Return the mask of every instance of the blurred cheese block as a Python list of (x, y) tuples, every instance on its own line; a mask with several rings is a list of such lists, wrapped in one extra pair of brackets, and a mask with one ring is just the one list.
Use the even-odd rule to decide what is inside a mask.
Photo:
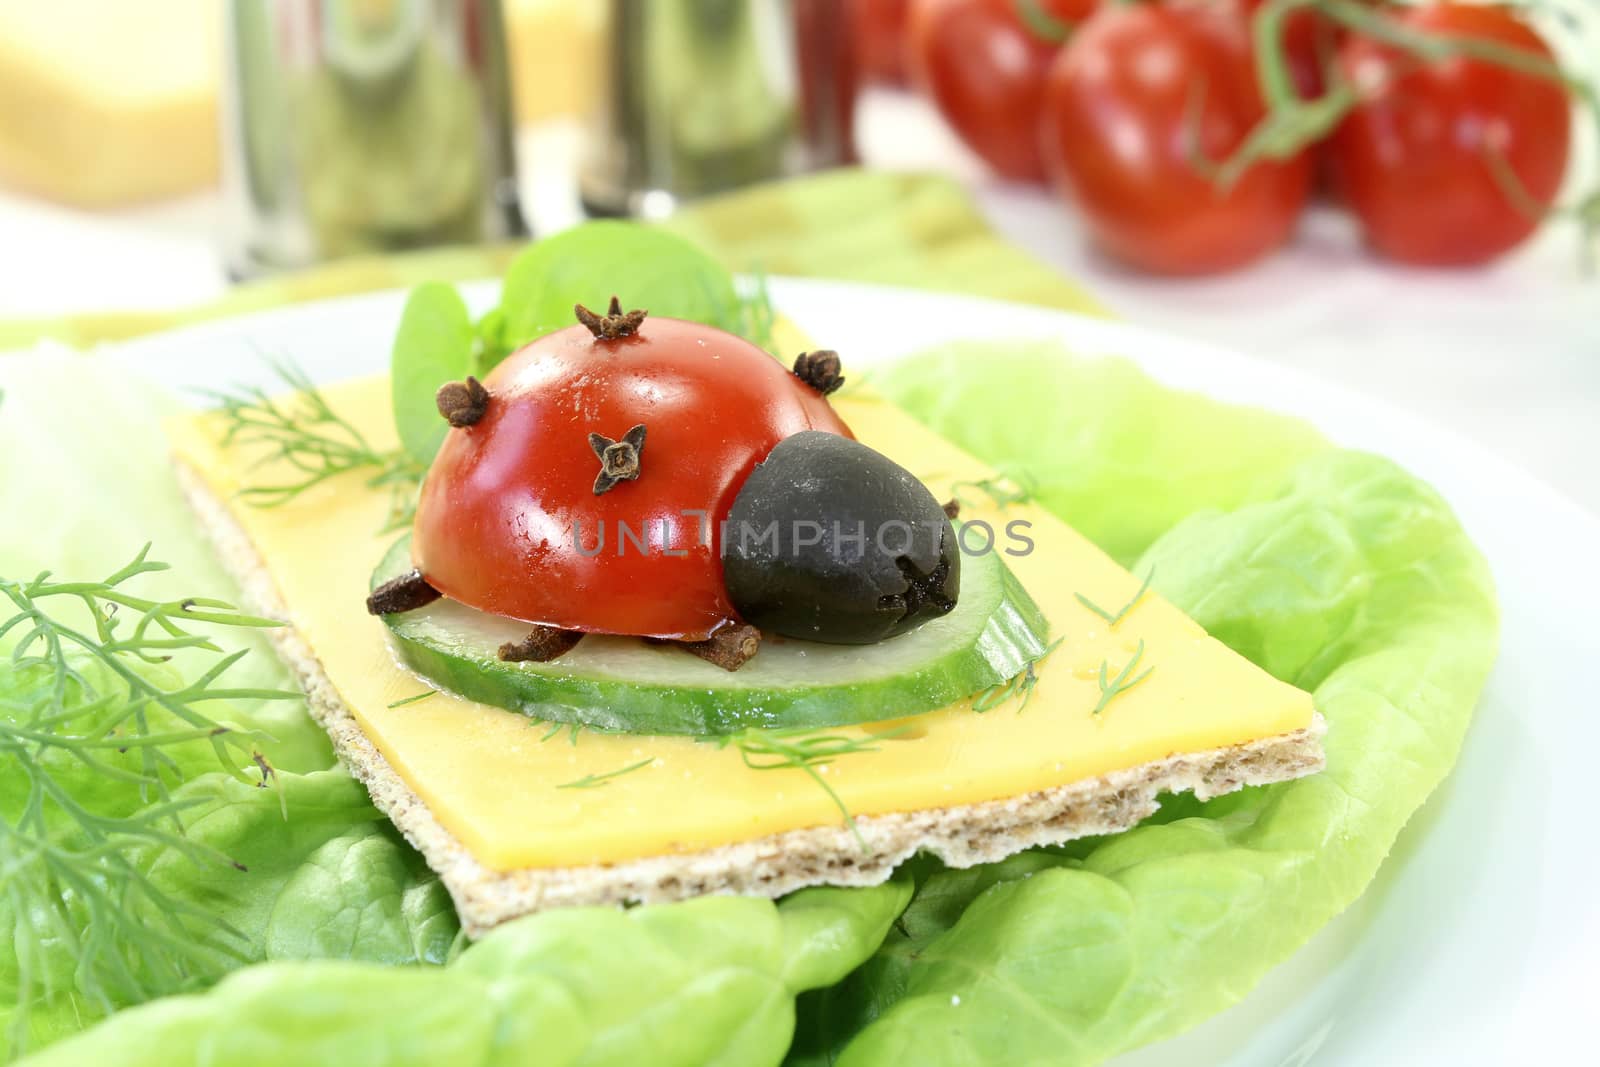
[(516, 114), (521, 124), (563, 115), (586, 117), (598, 88), (592, 76), (598, 65), (601, 32), (607, 0), (502, 0), (506, 16)]
[[(91, 208), (109, 208), (196, 190), (215, 184), (218, 168), (217, 93), (220, 75), (221, 0), (0, 0), (0, 183), (49, 198)], [(601, 17), (601, 0), (504, 0), (517, 118), (523, 122), (585, 111), (590, 90), (585, 72), (594, 67)]]
[(85, 206), (103, 207), (179, 193), (214, 182), (218, 166), (216, 107), (220, 3), (216, 0), (0, 0), (0, 180), (40, 195)]

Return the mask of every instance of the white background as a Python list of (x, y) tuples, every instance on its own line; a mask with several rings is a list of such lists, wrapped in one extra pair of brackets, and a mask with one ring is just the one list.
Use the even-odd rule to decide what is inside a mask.
[[(1210, 280), (1158, 281), (1129, 273), (1092, 252), (1072, 214), (1046, 192), (993, 181), (921, 102), (904, 93), (873, 91), (863, 101), (860, 141), (868, 164), (901, 169), (943, 169), (967, 181), (998, 231), (1085, 285), (1118, 314), (1130, 320), (1238, 349), (1387, 400), (1481, 443), (1597, 513), (1600, 508), (1600, 341), (1600, 279), (1580, 273), (1575, 227), (1553, 224), (1521, 250), (1488, 268), (1471, 271), (1416, 271), (1385, 265), (1365, 254), (1349, 221), (1327, 207), (1312, 210), (1295, 245), (1251, 270)], [(218, 203), (213, 194), (120, 214), (86, 214), (0, 193), (0, 317), (190, 305), (216, 297), (226, 286), (217, 249)], [(576, 125), (561, 121), (525, 130), (519, 144), (526, 203), (537, 232), (548, 233), (580, 218), (572, 175), (579, 139)], [(1594, 172), (1589, 149), (1581, 154), (1574, 181)]]

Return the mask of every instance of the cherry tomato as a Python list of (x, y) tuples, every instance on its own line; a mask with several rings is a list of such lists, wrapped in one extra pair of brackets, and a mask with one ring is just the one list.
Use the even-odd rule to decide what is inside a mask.
[(1049, 69), (1040, 137), (1047, 164), (1060, 191), (1077, 204), (1094, 239), (1113, 256), (1146, 271), (1176, 275), (1215, 272), (1241, 266), (1276, 248), (1291, 234), (1308, 194), (1313, 169), (1304, 152), (1287, 161), (1254, 163), (1230, 188), (1219, 187), (1208, 167), (1229, 157), (1264, 112), (1256, 82), (1246, 21), (1219, 5), (1134, 4), (1106, 7), (1082, 24)]
[(854, 38), (858, 67), (865, 82), (904, 86), (908, 79), (906, 48), (906, 30), (911, 0), (851, 0), (852, 31)]
[[(736, 616), (724, 589), (717, 530), (750, 471), (783, 439), (810, 428), (850, 436), (825, 399), (756, 346), (708, 326), (650, 316), (631, 337), (600, 340), (580, 325), (546, 335), (510, 356), (484, 380), (490, 403), (477, 424), (451, 429), (424, 482), (413, 532), (413, 558), (429, 584), (446, 595), (483, 611), (564, 629), (699, 640)], [(596, 493), (600, 463), (589, 434), (620, 440), (639, 423), (647, 427), (636, 477)]]
[(1048, 19), (1074, 26), (1091, 12), (1099, 0), (913, 0), (907, 52), (913, 82), (931, 99), (962, 140), (1003, 177), (1021, 181), (1043, 182), (1045, 173), (1039, 151), (1037, 129), (1046, 70), (1060, 45), (1027, 25), (1020, 4), (1032, 4)]
[[(1411, 264), (1449, 266), (1483, 263), (1511, 249), (1535, 231), (1539, 219), (1497, 178), (1495, 155), (1509, 168), (1524, 192), (1541, 206), (1553, 204), (1561, 184), (1569, 153), (1570, 103), (1564, 88), (1555, 81), (1483, 61), (1458, 57), (1425, 64), (1413, 55), (1363, 36), (1351, 35), (1338, 56), (1342, 71), (1363, 94), (1362, 101), (1335, 132), (1331, 146), (1338, 187), (1361, 223), (1367, 243), (1384, 256)], [(1549, 46), (1516, 14), (1505, 8), (1449, 3), (1437, 3), (1396, 12), (1392, 17), (1411, 29), (1493, 42), (1551, 60)]]

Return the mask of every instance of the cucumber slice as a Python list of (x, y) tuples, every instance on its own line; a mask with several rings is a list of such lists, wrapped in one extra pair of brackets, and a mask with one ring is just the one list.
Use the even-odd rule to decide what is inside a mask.
[[(400, 662), (436, 686), (468, 698), (522, 712), (538, 719), (643, 734), (725, 734), (749, 728), (817, 728), (891, 719), (936, 709), (1013, 678), (1045, 650), (1047, 625), (1036, 605), (995, 553), (963, 559), (960, 598), (954, 611), (909, 633), (873, 645), (845, 646), (784, 639), (766, 639), (756, 657), (736, 672), (728, 673), (679, 649), (627, 637), (589, 635), (571, 651), (551, 663), (503, 662), (496, 656), (500, 644), (524, 637), (529, 625), (442, 599), (424, 608), (384, 617)], [(373, 587), (412, 568), (408, 538), (389, 551), (373, 576)]]

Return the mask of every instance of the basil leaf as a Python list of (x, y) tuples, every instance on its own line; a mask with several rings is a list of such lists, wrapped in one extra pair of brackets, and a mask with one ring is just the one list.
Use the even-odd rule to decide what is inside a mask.
[(510, 265), (502, 294), (502, 340), (512, 348), (575, 323), (574, 305), (580, 303), (599, 311), (616, 295), (626, 309), (643, 308), (653, 316), (678, 318), (710, 324), (737, 334), (742, 326), (741, 303), (729, 272), (710, 256), (682, 238), (646, 225), (603, 219), (581, 225), (535, 243)]
[(480, 372), (474, 364), (475, 331), (466, 307), (455, 287), (442, 283), (428, 283), (414, 289), (407, 301), (392, 350), (391, 391), (396, 428), (406, 452), (425, 466), (439, 450), (449, 426), (435, 408), (434, 396), (440, 385)]

